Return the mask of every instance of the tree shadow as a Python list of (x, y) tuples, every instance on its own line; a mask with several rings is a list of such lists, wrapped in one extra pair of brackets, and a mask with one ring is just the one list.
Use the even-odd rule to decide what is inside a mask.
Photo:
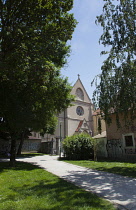
[(30, 158), (36, 156), (41, 156), (46, 154), (43, 153), (23, 153), (25, 154), (17, 155), (16, 158)]
[[(39, 207), (38, 210), (47, 210), (45, 209), (57, 210), (64, 209), (62, 210), (77, 209), (81, 209), (82, 207), (85, 209), (90, 209), (87, 207), (91, 207), (91, 209), (95, 209), (96, 207), (100, 209), (105, 209), (105, 203), (95, 194), (94, 194), (84, 191), (70, 183), (59, 178), (58, 177), (57, 181), (53, 180), (52, 182), (45, 179), (39, 181), (35, 181), (33, 187), (26, 185), (25, 184), (19, 187), (13, 187), (9, 189), (16, 193), (12, 193), (15, 195), (8, 195), (3, 201), (4, 202), (12, 200), (12, 201), (16, 201), (17, 199), (16, 195), (19, 196), (22, 201), (27, 197), (29, 196), (35, 198), (46, 199), (48, 196), (48, 201), (50, 201), (50, 207), (47, 208), (45, 204), (45, 208)], [(110, 203), (106, 205), (106, 209), (110, 209), (111, 204)]]
[(111, 162), (124, 163), (130, 163), (135, 164), (136, 162), (136, 160), (131, 160), (130, 158), (130, 160), (118, 158), (111, 158), (107, 157), (109, 158), (101, 158), (103, 159), (99, 158), (98, 157), (98, 161), (101, 162)]
[(126, 167), (119, 166), (121, 167), (117, 166), (119, 167), (104, 168), (106, 167), (96, 167), (96, 170), (103, 171), (110, 173), (117, 174), (123, 176), (129, 177), (136, 178), (136, 167), (134, 168), (130, 168), (126, 166)]
[[(104, 159), (102, 160), (98, 160), (95, 165), (95, 170), (102, 171), (110, 173), (114, 173), (119, 175), (124, 176), (135, 178), (136, 178), (136, 163), (134, 162), (122, 161), (122, 162), (114, 160), (110, 160)], [(90, 168), (91, 168), (91, 161), (93, 160), (80, 160), (83, 161), (83, 167)], [(82, 167), (82, 163), (80, 166), (80, 161), (76, 160), (70, 160), (73, 161), (75, 162), (71, 164), (75, 164), (74, 163), (77, 165)], [(70, 161), (69, 159), (65, 158), (60, 158), (59, 161), (65, 161), (65, 159), (68, 163)], [(106, 164), (107, 166), (107, 162), (109, 165), (110, 163), (115, 163), (113, 167), (112, 167), (110, 164), (108, 169), (108, 167), (105, 167)], [(127, 166), (123, 165), (119, 165), (118, 163), (125, 163), (126, 165)], [(130, 163), (133, 164), (133, 168), (132, 166), (130, 167), (129, 165)], [(103, 163), (104, 164), (100, 165), (99, 164), (99, 163)], [(98, 166), (97, 165), (98, 162)], [(116, 165), (117, 162), (117, 166)], [(104, 165), (104, 166), (101, 166), (103, 165)], [(93, 167), (92, 168), (93, 170)]]
[(136, 186), (136, 179), (126, 177), (122, 177), (118, 175), (95, 170), (87, 169), (86, 169), (82, 172), (81, 170), (74, 172), (76, 171), (70, 171), (69, 175), (62, 176), (62, 178), (76, 184), (76, 185), (80, 186), (86, 190), (90, 191), (97, 194), (97, 195), (118, 203), (126, 208), (131, 209), (131, 208), (136, 209), (136, 196), (135, 192)]
[(10, 167), (10, 162), (8, 161), (9, 162), (2, 161), (4, 162), (0, 162), (0, 172), (1, 172), (5, 170), (10, 170), (8, 169), (17, 170), (15, 171), (21, 170), (30, 171), (36, 169), (36, 167), (38, 168), (40, 167), (36, 166), (35, 165), (31, 163), (32, 164), (28, 163), (19, 161), (16, 161), (15, 167), (10, 168), (12, 167)]

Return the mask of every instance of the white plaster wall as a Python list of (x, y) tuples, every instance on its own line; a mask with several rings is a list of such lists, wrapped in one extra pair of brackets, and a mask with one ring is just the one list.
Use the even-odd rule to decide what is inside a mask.
[(72, 88), (71, 94), (76, 95), (76, 92), (77, 88), (81, 88), (84, 94), (84, 101), (90, 103), (91, 102), (89, 97), (80, 79), (78, 79), (76, 83), (73, 87), (73, 90)]
[(78, 120), (68, 119), (68, 136), (70, 136), (74, 134), (79, 124), (80, 120)]
[[(89, 121), (92, 115), (91, 112), (91, 108), (90, 104), (81, 102), (75, 102), (71, 108), (70, 106), (67, 110), (67, 116), (68, 118), (72, 118), (82, 120), (85, 118), (88, 122)], [(81, 116), (77, 115), (76, 110), (78, 106), (81, 106), (84, 110), (84, 114)]]
[[(86, 119), (87, 123), (88, 121), (89, 129), (91, 130), (93, 129), (92, 124), (93, 124), (92, 117), (92, 108), (90, 103), (86, 103), (77, 101), (77, 102), (74, 103), (74, 106), (70, 107), (67, 109), (68, 125), (68, 135), (73, 135), (78, 126), (80, 121)], [(84, 109), (84, 114), (81, 116), (77, 115), (76, 110), (76, 109), (79, 105), (80, 106)]]

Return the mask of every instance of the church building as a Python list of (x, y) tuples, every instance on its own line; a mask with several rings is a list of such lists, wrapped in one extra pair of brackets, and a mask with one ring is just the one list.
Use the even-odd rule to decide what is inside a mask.
[(92, 136), (93, 134), (93, 116), (92, 118), (93, 110), (93, 105), (80, 79), (80, 75), (78, 75), (78, 78), (72, 89), (71, 94), (74, 95), (75, 95), (75, 100), (76, 101), (72, 102), (72, 106), (69, 107), (59, 114), (58, 119), (58, 124), (55, 132), (54, 135), (46, 134), (45, 134), (43, 139), (42, 137), (42, 142), (52, 142), (53, 152), (58, 154), (59, 152), (58, 153), (60, 146), (60, 141), (62, 141), (66, 136), (70, 136), (76, 133), (80, 133), (83, 132), (87, 133)]
[(72, 95), (75, 95), (75, 101), (71, 104), (73, 105), (69, 107), (63, 112), (58, 116), (58, 126), (55, 133), (55, 136), (58, 137), (60, 136), (60, 124), (61, 126), (62, 134), (62, 138), (65, 138), (66, 136), (70, 136), (76, 133), (86, 132), (92, 136), (93, 124), (92, 119), (93, 105), (80, 79), (79, 75), (78, 74), (78, 79), (74, 85), (71, 92)]

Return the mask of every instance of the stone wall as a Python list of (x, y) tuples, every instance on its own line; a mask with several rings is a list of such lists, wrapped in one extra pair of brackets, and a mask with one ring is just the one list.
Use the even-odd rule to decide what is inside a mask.
[(122, 157), (124, 154), (124, 149), (122, 140), (118, 139), (110, 139), (112, 140), (107, 140), (106, 149), (107, 149), (107, 153), (108, 157), (113, 158)]
[(96, 143), (96, 151), (97, 157), (101, 158), (102, 157), (107, 157), (108, 156), (106, 148), (107, 140), (106, 138), (97, 138), (99, 139), (95, 139)]
[[(41, 140), (39, 139), (32, 139), (30, 140), (25, 140), (23, 144), (22, 151), (23, 152), (35, 151), (38, 152), (40, 148), (41, 142)], [(18, 148), (19, 143), (18, 141), (17, 146)]]
[(100, 139), (95, 139), (96, 141), (96, 153), (98, 158), (107, 158), (119, 160), (136, 161), (136, 148), (132, 149), (131, 148), (126, 149), (124, 146), (123, 141), (123, 139), (114, 139), (108, 140), (105, 138), (98, 138)]
[[(40, 148), (41, 142), (41, 140), (37, 139), (32, 139), (30, 140), (25, 140), (22, 148), (22, 152), (27, 152), (34, 151), (38, 152)], [(9, 141), (0, 140), (0, 154), (6, 154), (10, 152), (10, 150), (11, 142)], [(19, 143), (19, 141), (17, 141), (17, 145), (16, 149), (18, 149)]]

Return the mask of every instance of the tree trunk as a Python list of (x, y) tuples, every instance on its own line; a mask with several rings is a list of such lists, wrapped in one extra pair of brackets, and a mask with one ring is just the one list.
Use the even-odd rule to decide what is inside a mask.
[(15, 161), (16, 155), (16, 135), (11, 135), (11, 145), (10, 158), (10, 165), (11, 167), (15, 167), (15, 163), (16, 159)]
[(21, 136), (21, 138), (18, 149), (17, 154), (17, 155), (21, 155), (22, 148), (24, 141), (25, 131), (24, 131)]

